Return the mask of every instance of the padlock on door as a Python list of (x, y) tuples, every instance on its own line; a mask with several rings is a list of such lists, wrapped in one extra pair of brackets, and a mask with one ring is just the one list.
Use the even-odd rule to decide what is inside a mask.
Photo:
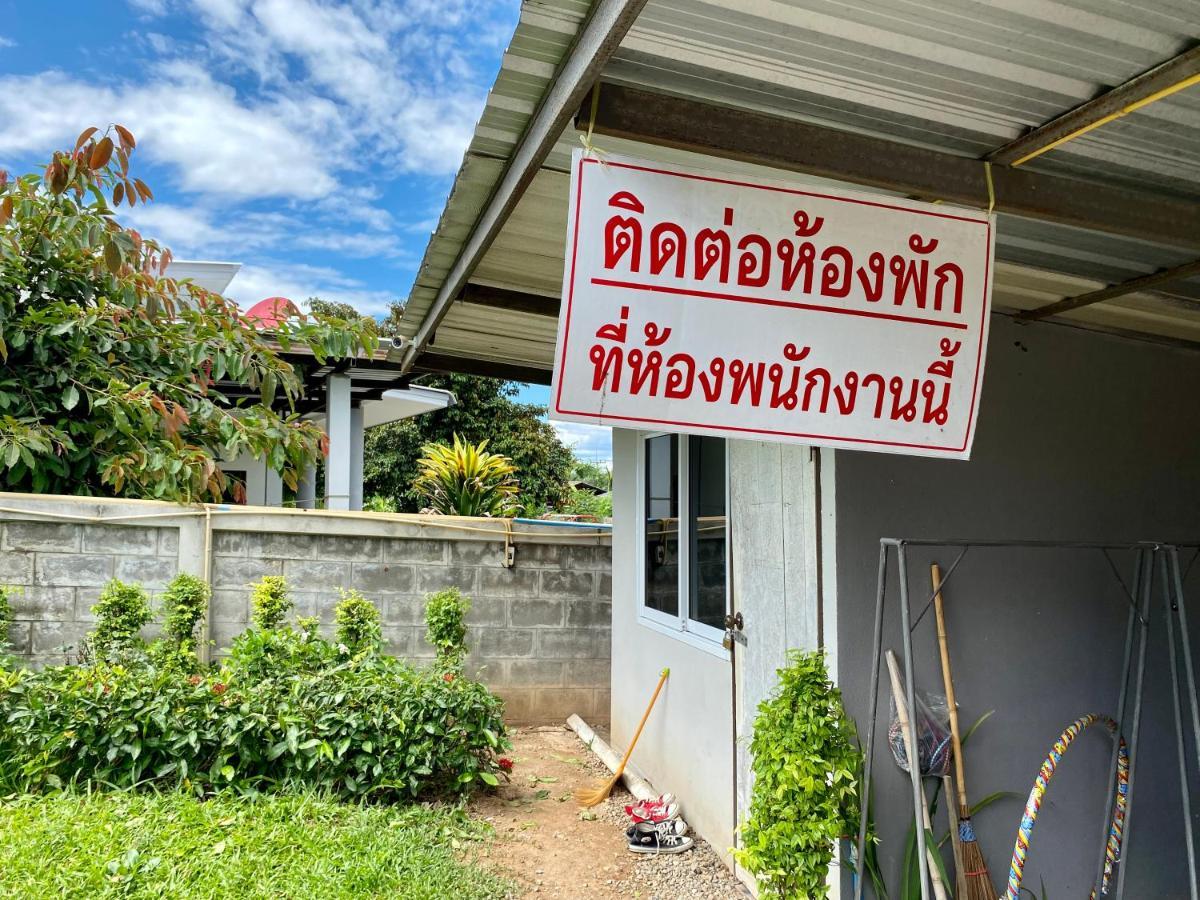
[(744, 621), (742, 613), (738, 612), (734, 614), (727, 614), (724, 619), (725, 631), (722, 643), (723, 648), (727, 650), (731, 650), (735, 641), (739, 643), (745, 644), (745, 638), (742, 633), (744, 626)]

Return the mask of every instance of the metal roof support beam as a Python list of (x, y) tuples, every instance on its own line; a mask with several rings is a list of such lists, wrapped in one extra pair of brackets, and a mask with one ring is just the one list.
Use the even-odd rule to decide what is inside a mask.
[(551, 297), (469, 283), (463, 290), (460, 301), (467, 304), (530, 314), (544, 317), (557, 318), (560, 306), (560, 298)]
[(1135, 278), (1094, 291), (1061, 300), (1044, 306), (1019, 313), (1016, 318), (1023, 321), (1035, 321), (1106, 301), (1114, 298), (1157, 288), (1165, 284), (1186, 279), (1200, 274), (1200, 259), (1186, 264)]
[(1017, 166), (1107, 123), (1194, 84), (1200, 83), (1200, 47), (1196, 47), (1171, 59), (1042, 125), (984, 157), (992, 163)]
[(572, 116), (644, 6), (647, 0), (597, 0), (591, 12), (520, 139), (498, 184), (483, 210), (405, 353), (403, 371), (409, 371), (430, 340), (433, 334), (548, 155)]
[(482, 376), (534, 384), (549, 385), (551, 381), (551, 370), (528, 366), (494, 361), (450, 354), (426, 352), (422, 354), (415, 367), (415, 371), (441, 374), (446, 373), (457, 373)]
[[(988, 207), (987, 173), (983, 161), (740, 108), (733, 108), (605, 83), (600, 90), (594, 132), (858, 184), (980, 208)], [(991, 169), (998, 212), (1192, 249), (1200, 250), (1200, 203), (1175, 197), (998, 166)], [(579, 122), (589, 121), (590, 103), (579, 110)]]

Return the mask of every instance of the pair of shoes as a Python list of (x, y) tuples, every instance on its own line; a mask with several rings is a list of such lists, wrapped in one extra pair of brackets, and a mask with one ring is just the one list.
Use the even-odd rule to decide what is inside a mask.
[(644, 822), (655, 823), (665, 822), (679, 817), (679, 805), (672, 794), (666, 793), (657, 798), (640, 802), (635, 805), (628, 805), (623, 808), (625, 812), (635, 824)]
[(679, 818), (658, 823), (642, 822), (631, 825), (626, 831), (628, 842), (628, 848), (631, 852), (649, 854), (674, 854), (686, 852), (694, 847), (694, 840), (686, 835), (688, 828), (687, 823)]

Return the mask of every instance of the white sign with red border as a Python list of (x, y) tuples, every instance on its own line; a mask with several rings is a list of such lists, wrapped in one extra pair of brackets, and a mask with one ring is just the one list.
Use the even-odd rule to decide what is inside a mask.
[(740, 180), (624, 158), (597, 159), (577, 149), (573, 161), (566, 257), (550, 414), (558, 420), (948, 458), (969, 458), (978, 411), (988, 332), (995, 220), (986, 213), (848, 191), (804, 190), (786, 185)]

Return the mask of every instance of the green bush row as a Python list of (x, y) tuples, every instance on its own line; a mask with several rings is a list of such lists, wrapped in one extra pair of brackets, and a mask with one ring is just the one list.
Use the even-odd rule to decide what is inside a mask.
[[(361, 595), (348, 591), (336, 611), (337, 637), (333, 642), (318, 635), (316, 620), (283, 623), (291, 605), (283, 579), (267, 578), (253, 588), (254, 624), (234, 641), (228, 658), (209, 668), (195, 657), (195, 630), (207, 601), (207, 585), (183, 575), (165, 593), (166, 622), (163, 637), (148, 645), (137, 634), (150, 618), (145, 593), (138, 587), (111, 582), (95, 607), (97, 621), (80, 664), (0, 671), (0, 793), (72, 786), (131, 788), (149, 785), (184, 788), (202, 794), (226, 789), (251, 794), (291, 786), (311, 786), (343, 796), (382, 800), (462, 792), (480, 783), (497, 784), (496, 753), (508, 747), (500, 699), (462, 673), (465, 601), (456, 591), (430, 596), (430, 636), (439, 638), (437, 661), (421, 669), (383, 653), (378, 610)], [(447, 640), (447, 618), (459, 617), (456, 642)]]

